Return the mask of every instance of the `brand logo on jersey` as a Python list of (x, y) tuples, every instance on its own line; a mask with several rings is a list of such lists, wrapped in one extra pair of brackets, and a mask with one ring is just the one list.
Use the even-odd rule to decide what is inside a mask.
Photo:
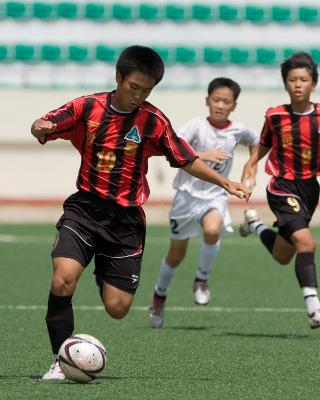
[(89, 128), (87, 129), (96, 128), (100, 126), (100, 123), (97, 122), (92, 120), (87, 120), (87, 128)]
[(97, 122), (92, 120), (87, 120), (86, 126), (87, 124), (86, 137), (86, 144), (89, 145), (93, 143), (96, 134), (96, 130), (100, 125), (101, 124)]
[(124, 139), (138, 144), (141, 143), (141, 138), (137, 126), (135, 126), (125, 135)]

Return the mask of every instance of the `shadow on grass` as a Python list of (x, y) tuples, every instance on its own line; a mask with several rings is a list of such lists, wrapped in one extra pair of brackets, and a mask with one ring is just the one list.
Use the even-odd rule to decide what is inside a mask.
[(215, 336), (219, 336), (242, 337), (254, 338), (258, 338), (265, 339), (263, 338), (289, 339), (302, 339), (309, 338), (309, 335), (289, 334), (271, 334), (251, 333), (230, 332), (224, 332), (226, 333), (216, 334), (212, 335)]

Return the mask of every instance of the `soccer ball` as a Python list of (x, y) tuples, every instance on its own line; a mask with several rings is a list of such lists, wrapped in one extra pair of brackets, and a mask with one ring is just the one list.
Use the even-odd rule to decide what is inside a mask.
[(60, 348), (58, 355), (59, 364), (62, 371), (65, 374), (66, 378), (79, 383), (88, 383), (95, 379), (100, 372), (104, 369), (107, 357), (105, 348), (101, 342), (93, 336), (86, 334), (78, 334), (72, 336), (64, 341)]

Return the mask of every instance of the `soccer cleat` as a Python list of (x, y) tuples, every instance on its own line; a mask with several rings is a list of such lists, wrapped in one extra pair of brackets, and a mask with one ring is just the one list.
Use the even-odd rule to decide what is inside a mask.
[(311, 329), (315, 329), (320, 327), (320, 311), (319, 309), (313, 312), (314, 313), (308, 314), (308, 316), (309, 324)]
[(207, 305), (210, 300), (211, 296), (207, 281), (204, 281), (196, 280), (193, 285), (193, 289), (194, 299), (195, 303), (199, 305)]
[(252, 208), (245, 210), (244, 215), (244, 221), (241, 225), (240, 223), (239, 232), (242, 237), (245, 237), (252, 233), (249, 228), (251, 223), (258, 221), (259, 221), (259, 219), (256, 210)]
[(164, 297), (162, 298), (154, 294), (153, 300), (151, 305), (149, 309), (149, 318), (150, 324), (152, 328), (160, 328), (163, 326), (164, 320), (165, 300), (167, 299)]
[(53, 364), (50, 367), (48, 371), (48, 372), (43, 375), (42, 380), (62, 380), (66, 379), (65, 376), (61, 370), (59, 364), (58, 360), (55, 360)]

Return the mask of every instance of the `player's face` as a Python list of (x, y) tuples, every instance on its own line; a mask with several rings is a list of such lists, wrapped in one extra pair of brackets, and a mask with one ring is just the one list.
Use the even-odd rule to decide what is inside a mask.
[(227, 87), (222, 87), (214, 90), (206, 99), (206, 103), (209, 108), (210, 117), (215, 124), (220, 125), (224, 125), (227, 123), (229, 115), (235, 108), (236, 104), (232, 90)]
[(144, 102), (151, 92), (156, 83), (155, 79), (151, 77), (140, 72), (135, 71), (123, 78), (117, 71), (116, 77), (117, 85), (116, 91), (112, 99), (112, 104), (117, 108), (122, 111), (126, 111), (130, 112), (137, 108)]
[(315, 84), (312, 80), (312, 78), (309, 72), (306, 68), (296, 68), (290, 70), (288, 74), (285, 87), (288, 93), (293, 104), (298, 104), (306, 102), (309, 102), (309, 100), (311, 93), (315, 88)]

